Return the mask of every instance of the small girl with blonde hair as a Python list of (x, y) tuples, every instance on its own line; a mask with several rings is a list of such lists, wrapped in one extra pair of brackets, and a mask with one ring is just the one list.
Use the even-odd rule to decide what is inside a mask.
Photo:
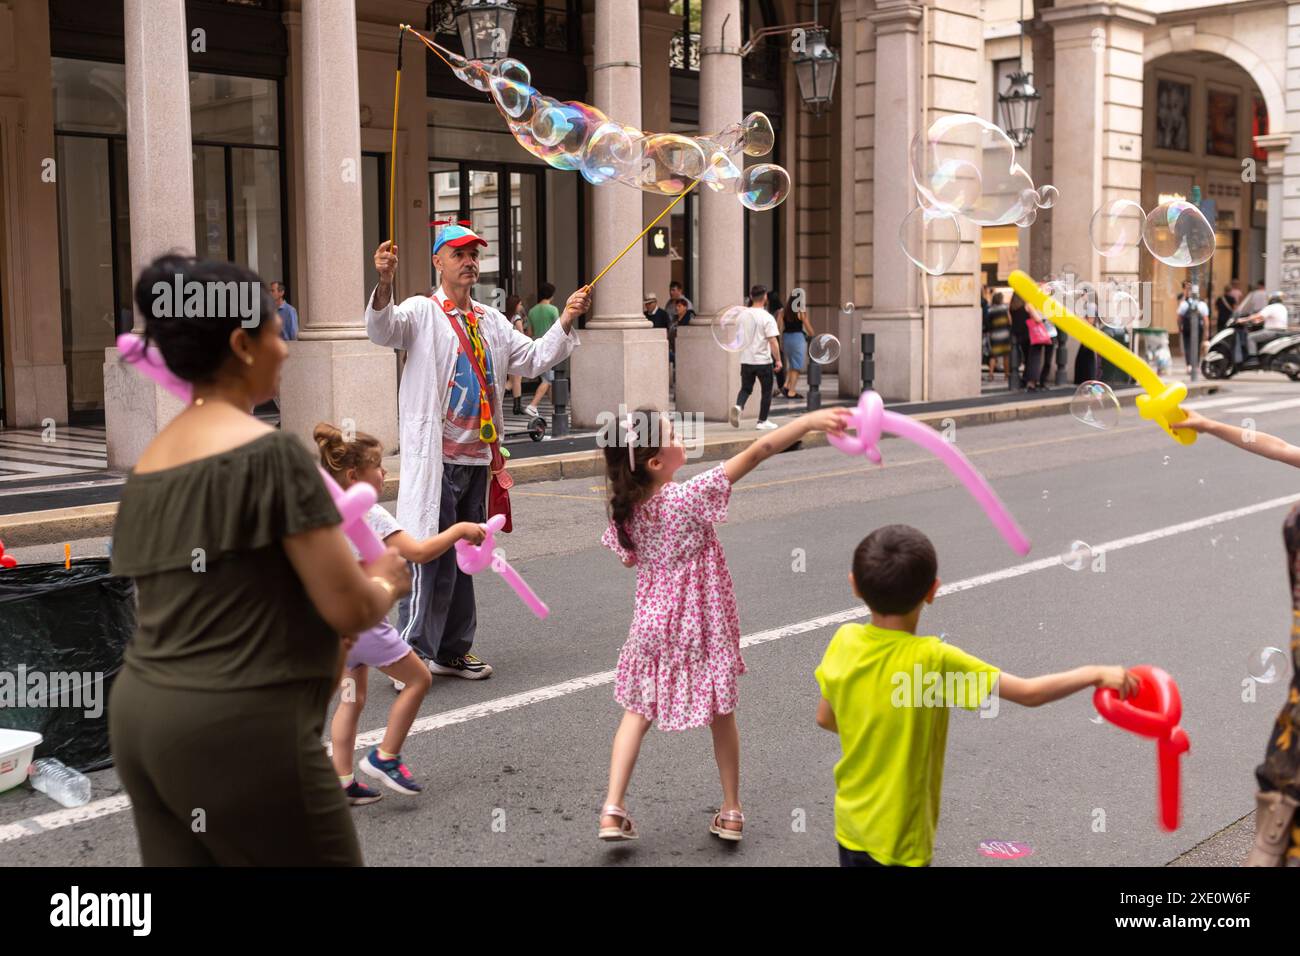
[[(354, 779), (353, 757), (359, 717), (365, 705), (368, 667), (376, 667), (402, 686), (391, 707), (383, 741), (361, 761), (360, 769), (400, 794), (413, 795), (423, 790), (401, 759), (400, 750), (431, 682), (431, 673), (388, 620), (360, 634), (347, 657), (342, 696), (331, 725), (334, 766), (351, 805), (362, 805), (381, 799), (380, 792)], [(313, 431), (323, 466), (344, 490), (360, 480), (369, 483), (382, 496), (385, 473), (382, 463), (382, 446), (374, 436), (359, 432), (349, 441), (335, 425), (320, 422)], [(439, 557), (460, 538), (480, 544), (486, 534), (480, 525), (462, 521), (433, 537), (420, 542), (404, 531), (386, 509), (376, 503), (364, 517), (376, 536), (410, 562), (423, 563)]]

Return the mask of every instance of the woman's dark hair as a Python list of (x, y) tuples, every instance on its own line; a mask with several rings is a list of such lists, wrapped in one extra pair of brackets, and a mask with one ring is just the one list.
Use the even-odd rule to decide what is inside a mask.
[(992, 296), (990, 304), (995, 306), (1004, 304), (1004, 297), (1002, 292), (995, 292)]
[[(623, 420), (613, 423), (617, 441), (609, 441), (607, 432), (604, 447), (609, 516), (615, 525), (620, 545), (626, 550), (634, 551), (635, 547), (629, 532), (629, 525), (636, 506), (648, 498), (653, 479), (646, 469), (646, 464), (658, 454), (662, 427), (661, 414), (658, 409), (640, 408), (631, 415), (631, 427)], [(628, 447), (629, 442), (633, 446), (630, 463)]]
[(363, 432), (356, 432), (352, 440), (346, 440), (341, 430), (333, 424), (321, 422), (314, 428), (313, 437), (320, 451), (321, 465), (338, 481), (342, 480), (347, 470), (354, 468), (358, 470), (382, 463), (382, 445), (375, 437)]
[(229, 342), (231, 332), (242, 326), (255, 338), (277, 313), (274, 300), (255, 272), (235, 263), (199, 259), (175, 251), (156, 258), (140, 272), (134, 291), (136, 305), (145, 318), (144, 339), (157, 345), (169, 370), (187, 382), (206, 382), (212, 380), (232, 354)]
[(871, 532), (858, 546), (853, 557), (853, 578), (859, 593), (873, 612), (887, 614), (906, 614), (917, 608), (937, 578), (937, 556), (931, 541), (920, 530), (904, 525), (888, 525)]
[(505, 314), (507, 319), (513, 321), (517, 313), (522, 302), (522, 297), (518, 295), (512, 295), (507, 298), (505, 309)]
[(1024, 309), (1025, 303), (1018, 293), (1013, 293), (1009, 305), (1010, 310)]

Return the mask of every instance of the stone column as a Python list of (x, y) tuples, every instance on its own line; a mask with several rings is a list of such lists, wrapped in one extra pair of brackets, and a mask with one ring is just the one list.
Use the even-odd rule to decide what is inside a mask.
[[(641, 100), (643, 129), (661, 133), (671, 130), (671, 72), (669, 66), (669, 48), (672, 36), (682, 26), (682, 16), (665, 13), (662, 9), (648, 9), (644, 4), (641, 10)], [(643, 243), (643, 291), (656, 293), (661, 308), (667, 308), (668, 286), (671, 280), (671, 260), (668, 255), (650, 256), (650, 236)], [(651, 222), (671, 201), (671, 197), (645, 192), (642, 206), (643, 224)], [(670, 226), (671, 213), (658, 224), (667, 230)], [(681, 210), (680, 204), (674, 212)]]
[[(704, 184), (694, 190), (700, 205), (700, 275), (697, 282), (697, 314), (691, 325), (677, 331), (677, 409), (703, 415), (706, 419), (725, 420), (740, 386), (740, 355), (724, 351), (715, 342), (710, 325), (718, 313), (745, 302), (744, 249), (744, 208), (731, 191), (714, 192)], [(740, 20), (740, 0), (711, 0), (703, 6), (700, 46), (699, 126), (707, 136), (743, 119)], [(755, 394), (745, 408), (746, 418), (756, 418), (759, 405)]]
[[(1300, 308), (1300, 137), (1288, 137), (1285, 147), (1282, 175), (1275, 178), (1282, 180), (1281, 194), (1275, 201), (1272, 148), (1270, 149), (1268, 203), (1268, 225), (1266, 243), (1268, 271), (1267, 280), (1270, 289), (1279, 288), (1286, 294), (1286, 303), (1293, 316)], [(1286, 52), (1285, 91), (1286, 113), (1282, 116), (1269, 115), (1270, 138), (1300, 129), (1300, 2), (1291, 1), (1287, 8), (1287, 29), (1288, 43)], [(1274, 209), (1280, 205), (1281, 211), (1278, 230), (1274, 231)], [(1280, 268), (1275, 272), (1273, 262), (1279, 262)]]
[[(617, 413), (619, 406), (668, 408), (668, 360), (666, 331), (653, 328), (642, 312), (644, 276), (642, 250), (633, 249), (595, 285), (592, 315), (582, 334), (582, 344), (570, 358), (573, 384), (572, 415), (574, 424), (583, 428), (597, 425), (602, 412)], [(635, 127), (641, 127), (641, 80), (638, 0), (604, 0), (595, 5), (592, 72), (593, 104), (614, 120)], [(593, 244), (589, 262), (593, 275), (608, 264), (645, 225), (642, 216), (643, 198), (626, 185), (612, 182), (591, 187)]]
[(1114, 5), (1112, 16), (1097, 16), (1096, 5), (1077, 9), (1050, 8), (1043, 11), (1042, 20), (1053, 31), (1053, 116), (1069, 119), (1052, 124), (1052, 180), (1060, 195), (1051, 213), (1051, 267), (1054, 272), (1068, 264), (1079, 279), (1095, 282), (1137, 280), (1139, 265), (1139, 249), (1107, 258), (1100, 256), (1092, 246), (1087, 225), (1096, 209), (1122, 198), (1141, 203), (1144, 34), (1155, 18), (1134, 8)]
[[(128, 109), (128, 162), (132, 271), (133, 280), (150, 260), (171, 249), (194, 250), (195, 232), (188, 60), (189, 45), (184, 0), (126, 0), (124, 12), (125, 72)], [(116, 348), (106, 349), (104, 376), (108, 468), (121, 471), (131, 467), (158, 431), (183, 408), (179, 400), (120, 363)], [(143, 315), (136, 311), (134, 330), (143, 330)]]
[(67, 386), (58, 276), (59, 249), (58, 170), (48, 162), (56, 156), (53, 123), (49, 12), (46, 4), (0, 4), (0, 208), (5, 211), (0, 223), (0, 311), (4, 319), (4, 377), (6, 426), (15, 427), (43, 426), (48, 419), (60, 424), (68, 421)]
[[(1300, 243), (1294, 239), (1284, 244), (1285, 176), (1286, 149), (1292, 138), (1290, 133), (1275, 133), (1254, 137), (1255, 145), (1267, 149), (1267, 222), (1265, 242), (1265, 280), (1270, 291), (1283, 288), (1287, 278), (1293, 279), (1291, 285), (1300, 285)], [(1247, 223), (1253, 214), (1253, 210), (1246, 204), (1245, 213)], [(1288, 262), (1286, 252), (1294, 247)]]
[[(308, 440), (316, 422), (353, 423), (356, 429), (374, 434), (389, 451), (398, 445), (396, 353), (368, 342), (364, 326), (364, 309), (368, 290), (364, 288), (357, 36), (355, 0), (304, 0), (302, 11), (302, 196), (305, 208), (305, 274), (300, 293), (300, 339), (290, 344), (291, 351), (282, 376), (281, 401), (282, 428)], [(399, 267), (398, 288), (422, 278), (426, 264), (404, 256)]]
[[(832, 265), (831, 294), (821, 316), (813, 318), (814, 329), (834, 333), (841, 341), (841, 356), (837, 365), (825, 367), (838, 373), (838, 396), (855, 397), (861, 392), (861, 317), (872, 303), (871, 285), (873, 276), (872, 223), (874, 176), (873, 152), (875, 103), (874, 30), (867, 18), (867, 0), (847, 0), (839, 4), (841, 58), (833, 105), (831, 168), (831, 213), (835, 227), (829, 252)], [(797, 82), (787, 96), (799, 97)], [(805, 122), (808, 115), (800, 111), (796, 121)]]
[(875, 389), (887, 400), (915, 401), (922, 397), (923, 333), (919, 269), (904, 256), (898, 240), (899, 225), (917, 203), (910, 173), (908, 145), (923, 122), (922, 70), (925, 60), (920, 30), (924, 14), (923, 4), (906, 0), (877, 0), (876, 11), (865, 16), (874, 33), (874, 103), (871, 144), (894, 144), (888, 148), (872, 149), (873, 185), (891, 183), (893, 188), (874, 188), (870, 217), (872, 264), (870, 310), (857, 309), (863, 318), (861, 331), (875, 334)]

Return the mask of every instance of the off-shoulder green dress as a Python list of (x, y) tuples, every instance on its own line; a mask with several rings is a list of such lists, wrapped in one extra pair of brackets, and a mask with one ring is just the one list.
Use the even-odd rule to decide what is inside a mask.
[(341, 521), (309, 452), (293, 437), (277, 430), (229, 451), (161, 471), (128, 475), (113, 534), (112, 573), (135, 579), (139, 621), (109, 703), (110, 738), (117, 771), (131, 798), (143, 862), (147, 865), (357, 865), (362, 861), (347, 805), (322, 744), (322, 728), (340, 654), (340, 638), (317, 613), (283, 548), (283, 538)]

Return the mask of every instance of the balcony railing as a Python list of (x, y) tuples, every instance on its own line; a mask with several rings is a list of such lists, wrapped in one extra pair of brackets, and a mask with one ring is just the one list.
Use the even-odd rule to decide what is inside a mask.
[[(572, 2), (565, 8), (550, 6), (543, 0), (512, 0), (518, 8), (511, 43), (525, 49), (550, 51), (560, 53), (576, 53), (576, 49)], [(459, 0), (435, 0), (432, 7), (434, 33), (457, 41), (454, 48), (459, 48), (459, 35), (455, 18)]]
[[(742, 74), (745, 82), (753, 85), (779, 86), (784, 56), (784, 51), (780, 46), (764, 43), (756, 47), (751, 54), (742, 61)], [(670, 38), (669, 59), (670, 68), (681, 71), (696, 72), (700, 69), (700, 34), (679, 30)]]

